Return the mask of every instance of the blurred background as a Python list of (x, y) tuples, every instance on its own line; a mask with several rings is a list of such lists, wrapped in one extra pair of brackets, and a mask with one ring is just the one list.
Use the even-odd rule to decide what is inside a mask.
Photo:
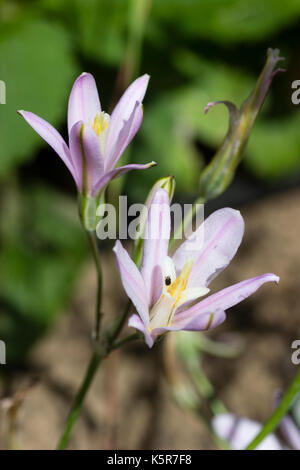
[[(280, 48), (286, 71), (275, 78), (253, 130), (234, 182), (222, 196), (208, 205), (206, 212), (228, 205), (241, 209), (246, 221), (246, 238), (232, 266), (215, 284), (216, 288), (268, 271), (278, 273), (282, 279), (280, 288), (266, 287), (252, 299), (233, 309), (226, 325), (211, 334), (216, 339), (233, 338), (244, 345), (240, 353), (228, 358), (199, 355), (199, 361), (231, 411), (261, 421), (266, 419), (272, 408), (272, 393), (288, 384), (296, 369), (290, 362), (290, 343), (300, 335), (299, 320), (300, 257), (299, 248), (300, 219), (300, 107), (291, 103), (292, 82), (300, 78), (300, 2), (296, 0), (80, 0), (0, 0), (0, 79), (6, 82), (6, 104), (0, 104), (0, 338), (7, 344), (7, 366), (0, 366), (0, 396), (10, 398), (3, 401), (0, 413), (0, 448), (7, 445), (7, 429), (17, 432), (20, 448), (53, 448), (61, 430), (65, 416), (88, 359), (96, 283), (93, 268), (77, 214), (75, 185), (63, 163), (32, 129), (16, 113), (17, 108), (32, 111), (53, 124), (66, 138), (66, 116), (68, 96), (75, 79), (83, 70), (95, 74), (103, 109), (109, 112), (128, 84), (140, 74), (149, 73), (151, 78), (144, 104), (144, 119), (141, 129), (122, 160), (142, 163), (154, 160), (160, 165), (148, 171), (130, 174), (114, 182), (109, 191), (110, 200), (115, 201), (120, 192), (127, 194), (131, 202), (143, 202), (156, 178), (172, 174), (176, 179), (176, 201), (191, 202), (196, 197), (200, 172), (219, 146), (227, 130), (228, 116), (225, 107), (217, 106), (204, 117), (203, 110), (209, 101), (226, 99), (240, 105), (249, 95), (264, 64), (268, 47)], [(213, 448), (214, 444), (199, 417), (174, 402), (169, 382), (171, 346), (166, 343), (149, 352), (143, 345), (134, 345), (112, 355), (98, 377), (72, 439), (72, 448)], [(106, 280), (104, 310), (117, 315), (124, 304), (124, 295), (114, 265), (109, 242), (102, 247)]]

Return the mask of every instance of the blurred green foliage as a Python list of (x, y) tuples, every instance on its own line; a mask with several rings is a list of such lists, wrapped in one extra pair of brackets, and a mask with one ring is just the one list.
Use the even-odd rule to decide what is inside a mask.
[(195, 37), (207, 39), (220, 43), (229, 42), (259, 41), (282, 28), (291, 22), (295, 21), (300, 10), (299, 3), (297, 0), (286, 0), (284, 3), (280, 0), (188, 0), (154, 0), (154, 14), (161, 20), (177, 29), (183, 34), (188, 37)]
[(8, 362), (24, 357), (28, 348), (47, 328), (52, 322), (69, 297), (70, 287), (75, 279), (79, 267), (86, 253), (86, 246), (84, 236), (77, 223), (75, 202), (51, 189), (44, 186), (35, 186), (25, 191), (19, 191), (15, 184), (11, 182), (2, 201), (2, 210), (1, 233), (1, 239), (4, 246), (0, 253), (1, 302), (0, 313), (0, 326), (1, 336), (8, 343)]
[[(66, 114), (68, 97), (73, 81), (81, 71), (89, 71), (95, 75), (104, 109), (108, 110), (127, 83), (120, 83), (122, 74), (131, 80), (139, 73), (151, 73), (151, 79), (145, 102), (144, 123), (127, 157), (134, 161), (144, 162), (155, 160), (160, 164), (154, 169), (144, 172), (128, 174), (124, 186), (132, 199), (143, 201), (147, 192), (158, 177), (173, 174), (177, 179), (177, 196), (186, 197), (196, 194), (201, 168), (221, 143), (228, 127), (228, 115), (224, 106), (215, 107), (205, 117), (203, 111), (207, 102), (226, 99), (240, 105), (250, 93), (265, 60), (267, 47), (279, 47), (286, 58), (287, 73), (276, 78), (248, 143), (243, 164), (257, 177), (268, 179), (281, 179), (294, 174), (300, 168), (300, 113), (298, 107), (291, 104), (291, 81), (300, 78), (299, 61), (299, 35), (300, 1), (293, 0), (132, 0), (0, 0), (0, 79), (5, 81), (7, 89), (6, 105), (0, 105), (0, 142), (1, 212), (0, 299), (2, 306), (0, 316), (0, 337), (17, 346), (12, 353), (16, 358), (50, 324), (69, 296), (80, 264), (84, 257), (85, 248), (73, 204), (68, 200), (74, 197), (75, 191), (70, 195), (71, 179), (67, 171), (51, 149), (47, 148), (42, 140), (16, 113), (16, 109), (25, 109), (37, 113), (66, 134)], [(61, 214), (63, 207), (68, 215), (74, 212), (75, 220)], [(21, 340), (11, 342), (13, 337)]]
[(6, 105), (0, 107), (0, 137), (1, 145), (0, 174), (6, 174), (20, 163), (33, 157), (36, 151), (41, 145), (40, 137), (35, 133), (16, 116), (16, 109), (31, 109), (51, 122), (60, 123), (65, 116), (65, 90), (69, 88), (73, 78), (77, 71), (71, 52), (70, 41), (68, 35), (60, 25), (50, 23), (44, 20), (27, 18), (22, 20), (18, 18), (7, 27), (4, 32), (0, 33), (0, 75), (7, 85)]

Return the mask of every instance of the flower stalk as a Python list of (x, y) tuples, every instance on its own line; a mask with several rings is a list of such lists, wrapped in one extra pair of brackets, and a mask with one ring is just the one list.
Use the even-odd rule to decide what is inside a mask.
[(73, 405), (67, 419), (65, 428), (57, 447), (57, 450), (65, 450), (69, 442), (70, 436), (74, 426), (81, 412), (83, 402), (97, 371), (100, 364), (104, 356), (100, 352), (95, 350), (92, 355), (85, 375), (82, 383), (75, 398)]
[(65, 428), (57, 446), (57, 450), (64, 450), (68, 445), (73, 428), (81, 412), (84, 400), (96, 374), (102, 362), (112, 351), (117, 349), (130, 342), (137, 340), (140, 336), (136, 333), (127, 336), (120, 341), (116, 341), (119, 331), (115, 329), (115, 333), (106, 341), (104, 340), (100, 343), (94, 343), (94, 350), (92, 354), (85, 374), (83, 380), (74, 400), (72, 407), (67, 418)]
[(87, 235), (91, 248), (92, 254), (94, 259), (97, 275), (97, 287), (96, 302), (95, 325), (93, 333), (93, 339), (97, 342), (99, 341), (101, 324), (102, 316), (101, 308), (102, 294), (102, 272), (100, 256), (98, 248), (97, 243), (95, 232), (86, 231)]

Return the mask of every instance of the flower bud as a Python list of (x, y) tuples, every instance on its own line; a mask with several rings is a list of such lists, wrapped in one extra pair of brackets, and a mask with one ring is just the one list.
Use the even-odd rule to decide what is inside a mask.
[(219, 101), (208, 103), (204, 111), (206, 113), (213, 106), (221, 103), (227, 106), (229, 113), (229, 128), (224, 140), (220, 148), (216, 153), (212, 160), (203, 171), (200, 177), (200, 196), (207, 201), (218, 196), (226, 190), (233, 178), (237, 167), (240, 161), (242, 153), (245, 147), (257, 115), (262, 105), (273, 78), (281, 69), (275, 69), (276, 64), (284, 58), (279, 56), (279, 49), (268, 49), (268, 54), (266, 63), (260, 75), (253, 91), (248, 98), (239, 109), (232, 103), (228, 101)]
[(168, 176), (159, 179), (153, 186), (148, 195), (146, 200), (144, 209), (140, 215), (139, 236), (136, 238), (134, 246), (134, 260), (139, 267), (141, 261), (143, 244), (143, 236), (146, 224), (147, 219), (148, 211), (150, 207), (154, 196), (157, 190), (161, 188), (166, 190), (169, 196), (170, 202), (171, 202), (174, 194), (176, 182), (173, 176)]

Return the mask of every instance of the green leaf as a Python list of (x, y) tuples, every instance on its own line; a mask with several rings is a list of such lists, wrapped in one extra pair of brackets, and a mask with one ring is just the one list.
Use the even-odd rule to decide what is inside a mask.
[(0, 167), (0, 175), (7, 173), (22, 161), (32, 158), (38, 148), (44, 145), (42, 140), (16, 113), (17, 108), (31, 111), (48, 120), (51, 124), (56, 125), (66, 118), (68, 96), (74, 79), (77, 73), (77, 68), (73, 59), (71, 46), (68, 34), (58, 24), (36, 19), (11, 26), (0, 38), (0, 79), (6, 81), (6, 105), (0, 105), (0, 140), (1, 144)]
[(15, 190), (11, 191), (7, 196), (4, 208), (8, 210), (2, 233), (2, 249), (0, 255), (0, 276), (1, 280), (0, 289), (1, 308), (0, 317), (0, 338), (4, 340), (8, 346), (7, 351), (10, 360), (22, 359), (34, 341), (51, 325), (70, 296), (80, 266), (86, 254), (86, 245), (83, 233), (76, 212), (76, 206), (74, 202), (52, 190), (38, 187), (29, 192), (17, 194)]
[(251, 171), (261, 178), (270, 179), (279, 179), (292, 174), (300, 169), (300, 136), (299, 132), (300, 124), (300, 112), (298, 111), (289, 117), (269, 121), (265, 122), (261, 120), (254, 128), (248, 143), (244, 162)]
[(42, 0), (39, 5), (43, 10), (57, 13), (64, 21), (73, 35), (74, 44), (78, 50), (80, 50), (84, 57), (110, 65), (119, 66), (124, 54), (125, 48), (125, 39), (128, 17), (128, 0), (94, 0)]
[(174, 28), (187, 37), (198, 37), (208, 39), (217, 42), (225, 41), (230, 42), (259, 41), (269, 36), (274, 32), (285, 27), (290, 22), (295, 22), (300, 15), (300, 4), (298, 0), (287, 0), (283, 2), (280, 0), (225, 0), (186, 0), (153, 0), (153, 13), (161, 22), (161, 28), (165, 28), (169, 25)]

